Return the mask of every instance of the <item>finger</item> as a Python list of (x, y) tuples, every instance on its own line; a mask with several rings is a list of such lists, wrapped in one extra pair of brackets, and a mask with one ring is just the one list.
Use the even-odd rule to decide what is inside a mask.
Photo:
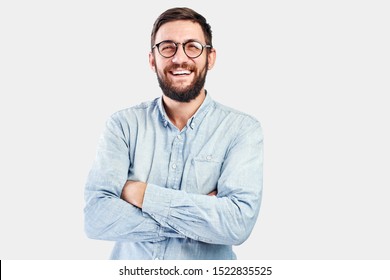
[(217, 191), (216, 190), (211, 192), (207, 195), (210, 196), (216, 196), (217, 195)]

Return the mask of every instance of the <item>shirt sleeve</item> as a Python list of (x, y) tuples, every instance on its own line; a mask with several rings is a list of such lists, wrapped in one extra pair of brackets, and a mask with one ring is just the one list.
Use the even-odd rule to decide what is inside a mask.
[(146, 213), (144, 213), (138, 208), (128, 203), (120, 198), (123, 187), (128, 177), (128, 172), (130, 164), (128, 135), (120, 122), (112, 116), (107, 122), (106, 127), (99, 141), (96, 157), (91, 170), (88, 176), (85, 188), (85, 199), (86, 203), (84, 211), (84, 216), (85, 232), (89, 238), (117, 241), (130, 241), (134, 242), (145, 241), (158, 241), (166, 239), (166, 237), (173, 237), (180, 238), (184, 236), (168, 228), (161, 227), (158, 222)]
[(147, 185), (142, 208), (143, 212), (148, 214), (155, 219), (163, 226), (178, 232), (189, 238), (207, 243), (231, 245), (239, 245), (248, 238), (254, 226), (258, 216), (261, 203), (263, 183), (263, 137), (261, 125), (258, 122), (247, 131), (239, 135), (230, 148), (224, 161), (217, 187), (218, 192), (217, 196), (211, 196), (188, 193), (178, 190), (169, 189), (153, 184)]

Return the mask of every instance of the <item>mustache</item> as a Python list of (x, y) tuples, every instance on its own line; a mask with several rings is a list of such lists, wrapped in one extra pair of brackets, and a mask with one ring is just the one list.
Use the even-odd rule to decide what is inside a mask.
[(197, 68), (196, 67), (192, 65), (190, 65), (187, 63), (183, 63), (179, 64), (175, 63), (176, 64), (173, 64), (165, 68), (167, 69), (164, 70), (169, 71), (175, 70), (179, 69), (193, 71)]

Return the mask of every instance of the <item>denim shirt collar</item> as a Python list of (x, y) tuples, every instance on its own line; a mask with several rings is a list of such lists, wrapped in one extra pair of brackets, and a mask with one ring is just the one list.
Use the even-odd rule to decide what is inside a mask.
[[(197, 124), (201, 123), (201, 122), (209, 109), (213, 101), (209, 94), (208, 94), (206, 90), (205, 94), (206, 94), (204, 101), (195, 113), (187, 122), (187, 127), (194, 129)], [(171, 123), (163, 105), (163, 100), (162, 96), (158, 98), (157, 103), (160, 115), (160, 119), (163, 124), (164, 128), (165, 127), (170, 123)]]

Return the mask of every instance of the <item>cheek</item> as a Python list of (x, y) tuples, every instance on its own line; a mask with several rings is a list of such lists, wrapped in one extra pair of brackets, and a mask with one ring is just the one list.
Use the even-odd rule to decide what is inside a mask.
[(167, 69), (168, 69), (167, 65), (158, 61), (156, 61), (154, 67), (155, 65), (155, 71), (161, 74), (165, 74), (167, 73)]
[(166, 81), (169, 80), (169, 77), (167, 68), (157, 67), (156, 65), (155, 72), (159, 78)]
[(206, 72), (208, 68), (208, 64), (206, 60), (206, 63), (201, 65), (197, 65), (197, 67), (196, 72), (198, 76), (201, 75), (202, 75)]

